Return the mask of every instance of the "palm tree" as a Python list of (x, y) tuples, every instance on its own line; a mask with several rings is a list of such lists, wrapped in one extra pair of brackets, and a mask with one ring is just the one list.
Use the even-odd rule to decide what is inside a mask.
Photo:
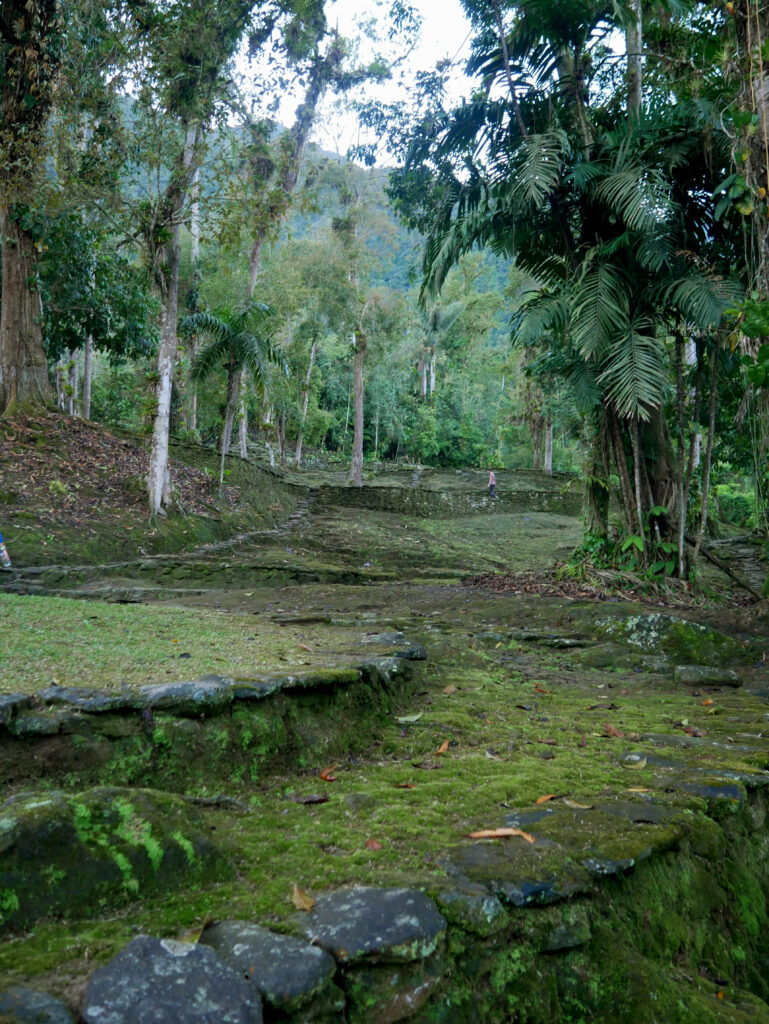
[(184, 318), (180, 324), (180, 330), (188, 335), (196, 334), (209, 339), (208, 343), (197, 355), (191, 368), (190, 379), (200, 383), (222, 366), (227, 370), (227, 394), (220, 446), (220, 463), (219, 484), (223, 483), (225, 458), (229, 448), (235, 414), (238, 403), (239, 382), (241, 371), (249, 371), (257, 387), (263, 389), (267, 379), (267, 366), (269, 362), (279, 364), (288, 376), (288, 366), (283, 356), (264, 332), (264, 326), (272, 311), (269, 306), (258, 302), (252, 302), (245, 306), (235, 309), (225, 307), (216, 311), (195, 313)]
[[(641, 110), (637, 74), (627, 103), (622, 86), (612, 91), (600, 76), (607, 59), (603, 41), (611, 28), (624, 27), (637, 15), (636, 5), (614, 6), (595, 0), (519, 0), (506, 25), (498, 1), (468, 2), (479, 19), (472, 68), (484, 78), (484, 89), (452, 111), (435, 111), (413, 138), (404, 170), (391, 188), (403, 211), (411, 203), (412, 223), (427, 227), (422, 299), (434, 300), (453, 265), (474, 248), (485, 247), (516, 260), (516, 265), (537, 283), (513, 321), (513, 341), (524, 346), (546, 346), (555, 356), (552, 363), (578, 389), (584, 410), (593, 418), (596, 454), (611, 453), (615, 461), (627, 534), (643, 537), (651, 530), (666, 544), (676, 532), (682, 541), (686, 516), (683, 451), (685, 375), (676, 373), (682, 340), (697, 332), (708, 357), (717, 350), (717, 329), (741, 286), (729, 277), (739, 236), (717, 222), (709, 198), (728, 164), (728, 147), (715, 128), (706, 101), (672, 103), (668, 88)], [(606, 486), (609, 464), (602, 458), (604, 471), (587, 470), (588, 486)], [(415, 181), (432, 182), (415, 201), (408, 191)], [(669, 393), (676, 388), (671, 430)], [(595, 501), (591, 506), (606, 513), (607, 502)], [(678, 571), (685, 573), (684, 558), (680, 549)], [(651, 509), (667, 509), (664, 522)], [(593, 529), (606, 534), (606, 518)]]

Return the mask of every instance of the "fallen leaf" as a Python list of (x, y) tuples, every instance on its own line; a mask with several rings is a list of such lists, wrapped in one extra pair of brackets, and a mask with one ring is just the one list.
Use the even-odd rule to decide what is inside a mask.
[(443, 693), (447, 695), (451, 695), (457, 691), (457, 686), (450, 684), (443, 688)]
[(547, 689), (546, 689), (539, 684), (534, 684), (534, 690), (539, 693), (547, 694), (551, 694), (553, 692)]
[(558, 798), (555, 794), (549, 794), (547, 795), (543, 795), (536, 799), (535, 804), (539, 805)]
[(450, 741), (447, 739), (443, 741), (443, 742), (435, 752), (436, 755), (442, 755), (446, 753), (449, 749)]
[(516, 703), (515, 708), (527, 711), (531, 711), (532, 707), (528, 705), (522, 704), (517, 704)]
[(582, 804), (564, 797), (563, 803), (567, 806), (571, 808), (578, 809), (592, 809), (595, 805), (590, 805)]
[(424, 713), (418, 713), (420, 714), (405, 716), (396, 716), (396, 721), (401, 724), (412, 724), (420, 720)]
[(322, 794), (309, 794), (307, 795), (292, 795), (288, 797), (288, 800), (295, 803), (304, 805), (307, 804), (321, 804), (329, 801), (329, 796)]
[(415, 788), (414, 783), (404, 782), (393, 783), (394, 788), (398, 788), (409, 789)]
[(687, 734), (694, 737), (703, 737), (707, 734), (705, 731), (693, 726), (689, 725), (684, 727), (683, 731)]
[(557, 745), (557, 741), (553, 739), (543, 738), (535, 738), (535, 742), (539, 743), (553, 746)]
[(296, 909), (307, 912), (311, 911), (316, 904), (315, 900), (294, 882), (290, 899)]
[(423, 761), (418, 763), (412, 762), (413, 766), (420, 769), (427, 770), (431, 770), (438, 769), (442, 766), (439, 763), (427, 761)]
[(339, 766), (337, 765), (333, 765), (325, 768), (320, 772), (319, 776), (323, 781), (330, 782), (337, 781), (337, 777), (332, 774), (334, 770)]
[(702, 706), (710, 706), (714, 704), (714, 702), (712, 698), (706, 698), (706, 699), (702, 701)]
[(305, 650), (310, 653), (314, 652), (313, 651), (312, 648), (308, 645), (303, 643), (299, 643), (298, 645), (301, 649)]
[(474, 839), (487, 838), (502, 838), (518, 836), (522, 838), (531, 845), (537, 841), (534, 836), (518, 828), (501, 828), (490, 830), (481, 830), (470, 833), (469, 837)]
[(646, 793), (651, 792), (650, 788), (646, 787), (629, 787), (626, 791), (630, 793)]
[(627, 739), (636, 742), (642, 740), (641, 734), (635, 732), (631, 732), (627, 734)]
[(375, 839), (369, 838), (364, 844), (366, 849), (371, 850), (379, 850), (383, 849), (383, 844)]
[(604, 736), (607, 737), (620, 738), (624, 738), (624, 733), (613, 726), (608, 722), (604, 724)]

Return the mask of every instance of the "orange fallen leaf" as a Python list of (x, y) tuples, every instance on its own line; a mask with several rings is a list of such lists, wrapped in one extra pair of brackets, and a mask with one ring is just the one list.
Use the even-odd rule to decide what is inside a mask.
[(647, 787), (630, 787), (625, 791), (632, 793), (647, 793), (652, 791)]
[(604, 736), (609, 737), (624, 738), (624, 733), (613, 726), (609, 723), (607, 721), (604, 725)]
[(312, 910), (317, 902), (294, 882), (290, 899), (296, 909), (308, 912)]
[(369, 838), (364, 844), (367, 850), (379, 850), (383, 849), (383, 844), (375, 839)]
[(537, 841), (534, 836), (520, 829), (507, 827), (509, 828), (503, 828), (487, 830), (481, 830), (470, 833), (469, 837), (474, 839), (487, 838), (502, 838), (518, 836), (522, 838), (531, 845)]
[(717, 993), (717, 998), (723, 1000), (724, 998), (724, 992), (720, 989)]
[(324, 781), (330, 782), (337, 781), (337, 777), (332, 774), (339, 765), (332, 765), (323, 769), (320, 773), (319, 777)]
[(447, 695), (451, 695), (457, 691), (457, 686), (450, 684), (443, 688), (443, 693)]
[(408, 782), (399, 782), (393, 784), (395, 788), (399, 788), (410, 789), (415, 788), (415, 784)]
[(549, 694), (553, 692), (547, 689), (546, 689), (539, 684), (534, 684), (534, 690), (540, 693)]
[(706, 699), (702, 701), (702, 706), (709, 706), (713, 704), (714, 702), (712, 698), (706, 698)]
[(303, 643), (299, 643), (298, 646), (302, 649), (312, 653), (312, 648), (308, 645)]
[(547, 802), (557, 798), (555, 794), (550, 794), (544, 795), (536, 799), (535, 804), (539, 805)]
[(439, 747), (436, 751), (436, 755), (442, 755), (446, 753), (449, 748), (450, 742), (447, 738)]

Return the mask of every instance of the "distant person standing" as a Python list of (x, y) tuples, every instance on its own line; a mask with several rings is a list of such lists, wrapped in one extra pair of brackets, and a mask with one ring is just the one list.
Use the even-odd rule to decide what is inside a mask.
[(490, 497), (492, 498), (496, 498), (496, 492), (495, 494), (496, 484), (496, 477), (494, 471), (490, 469), (489, 474), (489, 480), (488, 484)]
[(11, 568), (12, 564), (5, 545), (3, 541), (2, 534), (0, 534), (0, 564), (3, 568), (7, 569)]

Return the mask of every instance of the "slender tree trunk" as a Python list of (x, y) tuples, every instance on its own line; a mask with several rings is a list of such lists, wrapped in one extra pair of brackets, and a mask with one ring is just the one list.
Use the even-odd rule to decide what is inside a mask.
[(627, 529), (632, 533), (635, 519), (633, 491), (628, 470), (627, 462), (619, 424), (616, 414), (612, 408), (608, 413), (613, 445), (615, 462), (620, 483), (620, 490), (622, 509)]
[(225, 468), (225, 461), (230, 448), (233, 424), (238, 402), (239, 382), (239, 375), (231, 360), (228, 370), (227, 395), (224, 420), (220, 442), (220, 466), (219, 485), (223, 484)]
[(299, 428), (296, 448), (295, 461), (295, 467), (299, 468), (301, 465), (303, 444), (304, 428), (307, 415), (309, 400), (311, 378), (317, 349), (317, 339), (313, 338), (310, 353), (309, 361), (302, 393), (302, 399)]
[(684, 340), (680, 328), (675, 333), (674, 343), (675, 347), (676, 411), (677, 446), (676, 451), (676, 485), (678, 497), (678, 528), (677, 532), (678, 554), (678, 574), (680, 579), (686, 578), (686, 530), (687, 504), (684, 451), (685, 415), (685, 403), (683, 373)]
[(715, 430), (715, 418), (717, 399), (717, 387), (719, 372), (720, 348), (715, 346), (712, 357), (713, 361), (710, 384), (709, 423), (705, 454), (703, 461), (702, 504), (701, 518), (692, 559), (695, 563), (698, 556), (707, 526), (708, 514), (709, 492), (713, 445)]
[(163, 207), (166, 219), (163, 226), (167, 239), (163, 247), (163, 266), (159, 270), (162, 294), (161, 339), (158, 356), (156, 403), (148, 477), (149, 508), (151, 521), (159, 514), (164, 503), (170, 499), (170, 476), (168, 464), (168, 449), (173, 379), (177, 346), (178, 286), (180, 255), (179, 237), (181, 213), (192, 173), (198, 139), (198, 129), (190, 127), (188, 131), (179, 164), (174, 170)]
[(346, 445), (346, 440), (348, 432), (351, 402), (352, 386), (353, 382), (351, 377), (350, 383), (348, 387), (348, 394), (346, 412), (345, 425), (343, 439), (343, 445)]
[(65, 366), (64, 357), (60, 357), (55, 366), (56, 402), (57, 406), (61, 411), (65, 411)]
[(241, 370), (239, 388), (239, 399), (238, 422), (239, 448), (240, 456), (243, 460), (247, 460), (248, 456), (247, 446), (248, 422), (247, 408), (245, 401), (245, 384), (244, 371)]
[(643, 39), (643, 30), (641, 0), (630, 0), (630, 21), (626, 30), (628, 106), (628, 114), (632, 121), (639, 115), (642, 103), (643, 59), (642, 55)]
[(364, 395), (364, 387), (363, 368), (366, 350), (366, 338), (361, 331), (356, 330), (353, 369), (354, 413), (353, 448), (350, 481), (353, 485), (358, 487), (362, 486), (363, 442), (364, 419), (363, 415)]
[(37, 280), (34, 240), (11, 215), (7, 206), (0, 201), (0, 238), (2, 242), (2, 302), (0, 306), (0, 416), (14, 404), (50, 404), (52, 399), (40, 323), (41, 304), (39, 294), (31, 283)]
[(191, 258), (194, 270), (200, 258), (200, 169), (196, 167), (193, 174), (191, 186), (192, 198), (190, 206)]
[(429, 394), (432, 399), (434, 393), (436, 384), (436, 369), (437, 365), (436, 350), (434, 345), (431, 350), (430, 359), (430, 365)]
[(77, 352), (70, 350), (68, 354), (67, 369), (67, 411), (70, 416), (74, 416), (76, 409), (77, 382), (78, 372), (78, 361)]
[(588, 535), (604, 538), (608, 535), (609, 489), (609, 452), (610, 440), (607, 433), (608, 427), (606, 412), (602, 410), (596, 420), (587, 419), (585, 426), (586, 441), (585, 445), (589, 460), (587, 467), (584, 500), (586, 531)]
[(422, 349), (420, 356), (420, 360), (418, 365), (418, 369), (420, 381), (420, 396), (423, 400), (426, 399), (427, 393), (427, 362), (425, 349)]
[(548, 419), (545, 426), (545, 443), (544, 466), (544, 470), (548, 475), (552, 475), (553, 434), (553, 428), (552, 421)]
[(276, 436), (279, 452), (279, 460), (281, 468), (286, 468), (287, 464), (286, 453), (286, 435), (285, 431), (286, 421), (286, 414), (284, 409), (276, 417), (275, 426)]
[(641, 482), (641, 470), (642, 454), (639, 436), (638, 417), (633, 415), (630, 425), (633, 454), (635, 511), (637, 519), (637, 526), (642, 542), (642, 560), (645, 566), (647, 559), (647, 542), (643, 510), (643, 500)]
[(535, 471), (540, 471), (542, 467), (542, 451), (543, 429), (543, 418), (539, 415), (530, 420), (529, 426), (531, 435), (533, 454), (533, 460), (532, 464)]
[(86, 338), (84, 349), (83, 368), (82, 395), (82, 417), (87, 420), (90, 419), (91, 401), (91, 393), (93, 370), (93, 338), (89, 333)]

